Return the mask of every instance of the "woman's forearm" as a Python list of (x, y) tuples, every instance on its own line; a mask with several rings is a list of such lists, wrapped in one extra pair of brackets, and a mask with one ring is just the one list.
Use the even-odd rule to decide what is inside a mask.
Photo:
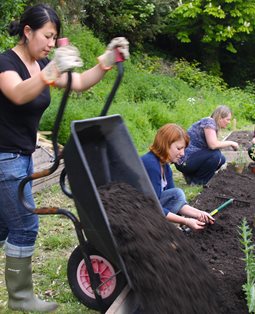
[(182, 216), (180, 216), (176, 214), (169, 212), (166, 217), (166, 219), (173, 223), (181, 224), (185, 224), (186, 222), (186, 218)]
[(187, 204), (186, 204), (180, 209), (179, 213), (182, 215), (194, 218), (198, 218), (201, 214), (200, 210), (197, 209)]
[[(87, 90), (99, 82), (104, 76), (107, 71), (103, 70), (99, 64), (92, 68), (85, 71), (81, 73), (73, 72), (72, 75), (72, 90), (76, 91), (77, 92), (81, 92)], [(63, 74), (59, 80), (57, 80), (56, 85), (58, 87), (64, 87), (66, 86), (67, 78), (67, 73)]]

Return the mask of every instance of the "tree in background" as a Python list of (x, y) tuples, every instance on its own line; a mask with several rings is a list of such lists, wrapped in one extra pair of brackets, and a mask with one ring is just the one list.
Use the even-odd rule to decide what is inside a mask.
[(84, 23), (89, 27), (100, 37), (106, 41), (116, 36), (125, 36), (132, 43), (131, 47), (142, 47), (146, 41), (154, 40), (157, 34), (159, 34), (165, 25), (165, 19), (170, 10), (177, 6), (177, 0), (171, 0), (167, 1), (163, 0), (113, 0), (89, 0), (84, 2), (84, 6), (85, 14)]
[(0, 10), (1, 14), (0, 23), (0, 51), (3, 51), (8, 48), (12, 46), (13, 46), (15, 38), (9, 36), (8, 32), (8, 28), (10, 23), (10, 21), (14, 20), (18, 17), (20, 17), (20, 15), (23, 11), (26, 5), (27, 5), (27, 1), (25, 0), (7, 0), (3, 1), (0, 1)]
[(164, 32), (169, 35), (175, 35), (180, 42), (185, 43), (198, 43), (203, 55), (202, 60), (209, 70), (213, 73), (220, 74), (219, 54), (221, 47), (232, 53), (236, 53), (238, 45), (243, 42), (249, 41), (254, 35), (255, 19), (255, 1), (253, 0), (202, 0), (180, 0), (178, 6), (169, 13), (169, 20)]
[(34, 5), (35, 4), (39, 4), (43, 2), (44, 3), (49, 5), (55, 9), (58, 15), (64, 23), (80, 23), (82, 19), (84, 16), (84, 5), (86, 2), (86, 0), (31, 0), (30, 3)]
[(8, 28), (11, 21), (16, 19), (21, 17), (20, 16), (28, 5), (33, 5), (41, 3), (49, 4), (56, 10), (58, 14), (65, 23), (69, 23), (80, 22), (84, 15), (84, 6), (85, 0), (71, 0), (73, 1), (65, 0), (2, 0), (0, 3), (0, 12), (1, 16), (0, 21), (0, 52), (5, 50), (13, 46), (15, 41), (15, 37), (10, 37), (8, 33)]
[(211, 74), (219, 75), (233, 86), (245, 85), (247, 81), (254, 81), (255, 75), (254, 32), (255, 0), (148, 0), (42, 0), (6, 0), (0, 2), (1, 17), (0, 22), (0, 52), (14, 45), (15, 38), (8, 36), (7, 29), (10, 21), (20, 16), (26, 6), (42, 2), (50, 4), (57, 12), (64, 24), (81, 22), (90, 28), (98, 38), (106, 43), (115, 36), (125, 36), (130, 42), (131, 52), (138, 51), (141, 58), (143, 52), (148, 53), (162, 49), (169, 59), (178, 58), (185, 58), (190, 61), (196, 60), (200, 63), (203, 70), (209, 70)]

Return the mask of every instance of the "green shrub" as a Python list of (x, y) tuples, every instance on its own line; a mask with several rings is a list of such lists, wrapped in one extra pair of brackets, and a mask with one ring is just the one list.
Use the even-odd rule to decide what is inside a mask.
[[(95, 100), (85, 99), (81, 96), (77, 97), (75, 93), (72, 93), (69, 97), (63, 117), (60, 125), (58, 138), (58, 142), (62, 144), (66, 143), (70, 135), (70, 128), (72, 120), (82, 120), (88, 118), (95, 117), (93, 116), (98, 116), (101, 110), (101, 106), (96, 106)], [(60, 104), (60, 100), (62, 96), (60, 91), (58, 90), (53, 93), (52, 99), (52, 103), (45, 112), (41, 121), (40, 126), (40, 130), (53, 130), (54, 125), (59, 108)]]
[(14, 37), (10, 37), (7, 30), (11, 21), (16, 19), (20, 17), (20, 15), (23, 11), (28, 1), (24, 0), (6, 0), (0, 2), (0, 10), (1, 14), (0, 25), (0, 52), (12, 47), (15, 43), (16, 42), (16, 38)]
[(224, 98), (227, 99), (227, 100), (231, 107), (235, 116), (237, 119), (238, 124), (237, 124), (239, 128), (244, 125), (248, 123), (249, 124), (253, 123), (255, 120), (255, 110), (254, 106), (255, 100), (253, 92), (242, 90), (239, 88), (231, 88), (226, 90), (223, 93)]
[(173, 63), (172, 70), (175, 75), (176, 76), (180, 78), (186, 82), (192, 87), (197, 87), (202, 88), (213, 89), (217, 91), (221, 91), (226, 89), (227, 85), (224, 81), (224, 80), (217, 76), (207, 74), (206, 72), (200, 70), (199, 67), (199, 63), (195, 61), (191, 63), (190, 63), (183, 59), (180, 60)]
[(163, 102), (158, 101), (154, 100), (149, 100), (140, 104), (139, 105), (143, 113), (146, 114), (148, 120), (150, 124), (152, 129), (156, 130), (166, 123), (170, 123), (172, 122), (170, 118), (171, 117), (170, 112), (167, 105)]
[(109, 114), (121, 114), (124, 120), (124, 122), (127, 127), (134, 144), (140, 154), (146, 152), (154, 134), (154, 130), (153, 130), (147, 114), (144, 111), (144, 107), (137, 104), (133, 102), (133, 103), (123, 101), (114, 103), (109, 112)]
[(105, 45), (98, 40), (93, 34), (93, 32), (86, 27), (79, 24), (69, 24), (65, 27), (64, 32), (64, 36), (68, 37), (70, 41), (74, 46), (78, 47), (81, 54), (81, 56), (84, 62), (84, 67), (85, 69), (89, 68), (93, 66), (97, 63), (97, 57), (104, 52), (105, 48)]

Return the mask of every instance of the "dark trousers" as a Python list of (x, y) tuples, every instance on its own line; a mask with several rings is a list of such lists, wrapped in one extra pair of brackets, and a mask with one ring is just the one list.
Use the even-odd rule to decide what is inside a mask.
[(203, 149), (191, 155), (186, 162), (180, 165), (175, 165), (177, 169), (183, 173), (186, 180), (190, 184), (197, 184), (202, 185), (207, 184), (210, 179), (212, 178), (215, 173), (215, 171), (219, 169), (226, 161), (225, 157), (220, 150)]

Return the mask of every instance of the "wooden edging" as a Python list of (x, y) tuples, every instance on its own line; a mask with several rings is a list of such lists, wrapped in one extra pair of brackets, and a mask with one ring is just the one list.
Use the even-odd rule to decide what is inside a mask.
[[(52, 151), (47, 147), (43, 146), (43, 143), (40, 143), (39, 147), (35, 151), (32, 156), (34, 164), (34, 173), (39, 172), (46, 169), (50, 169), (53, 164), (53, 159), (54, 157)], [(35, 193), (39, 192), (44, 189), (47, 188), (56, 183), (59, 182), (59, 178), (62, 170), (64, 167), (64, 163), (62, 159), (59, 166), (56, 171), (51, 174), (51, 175), (37, 179), (33, 181), (33, 185), (32, 192)]]

